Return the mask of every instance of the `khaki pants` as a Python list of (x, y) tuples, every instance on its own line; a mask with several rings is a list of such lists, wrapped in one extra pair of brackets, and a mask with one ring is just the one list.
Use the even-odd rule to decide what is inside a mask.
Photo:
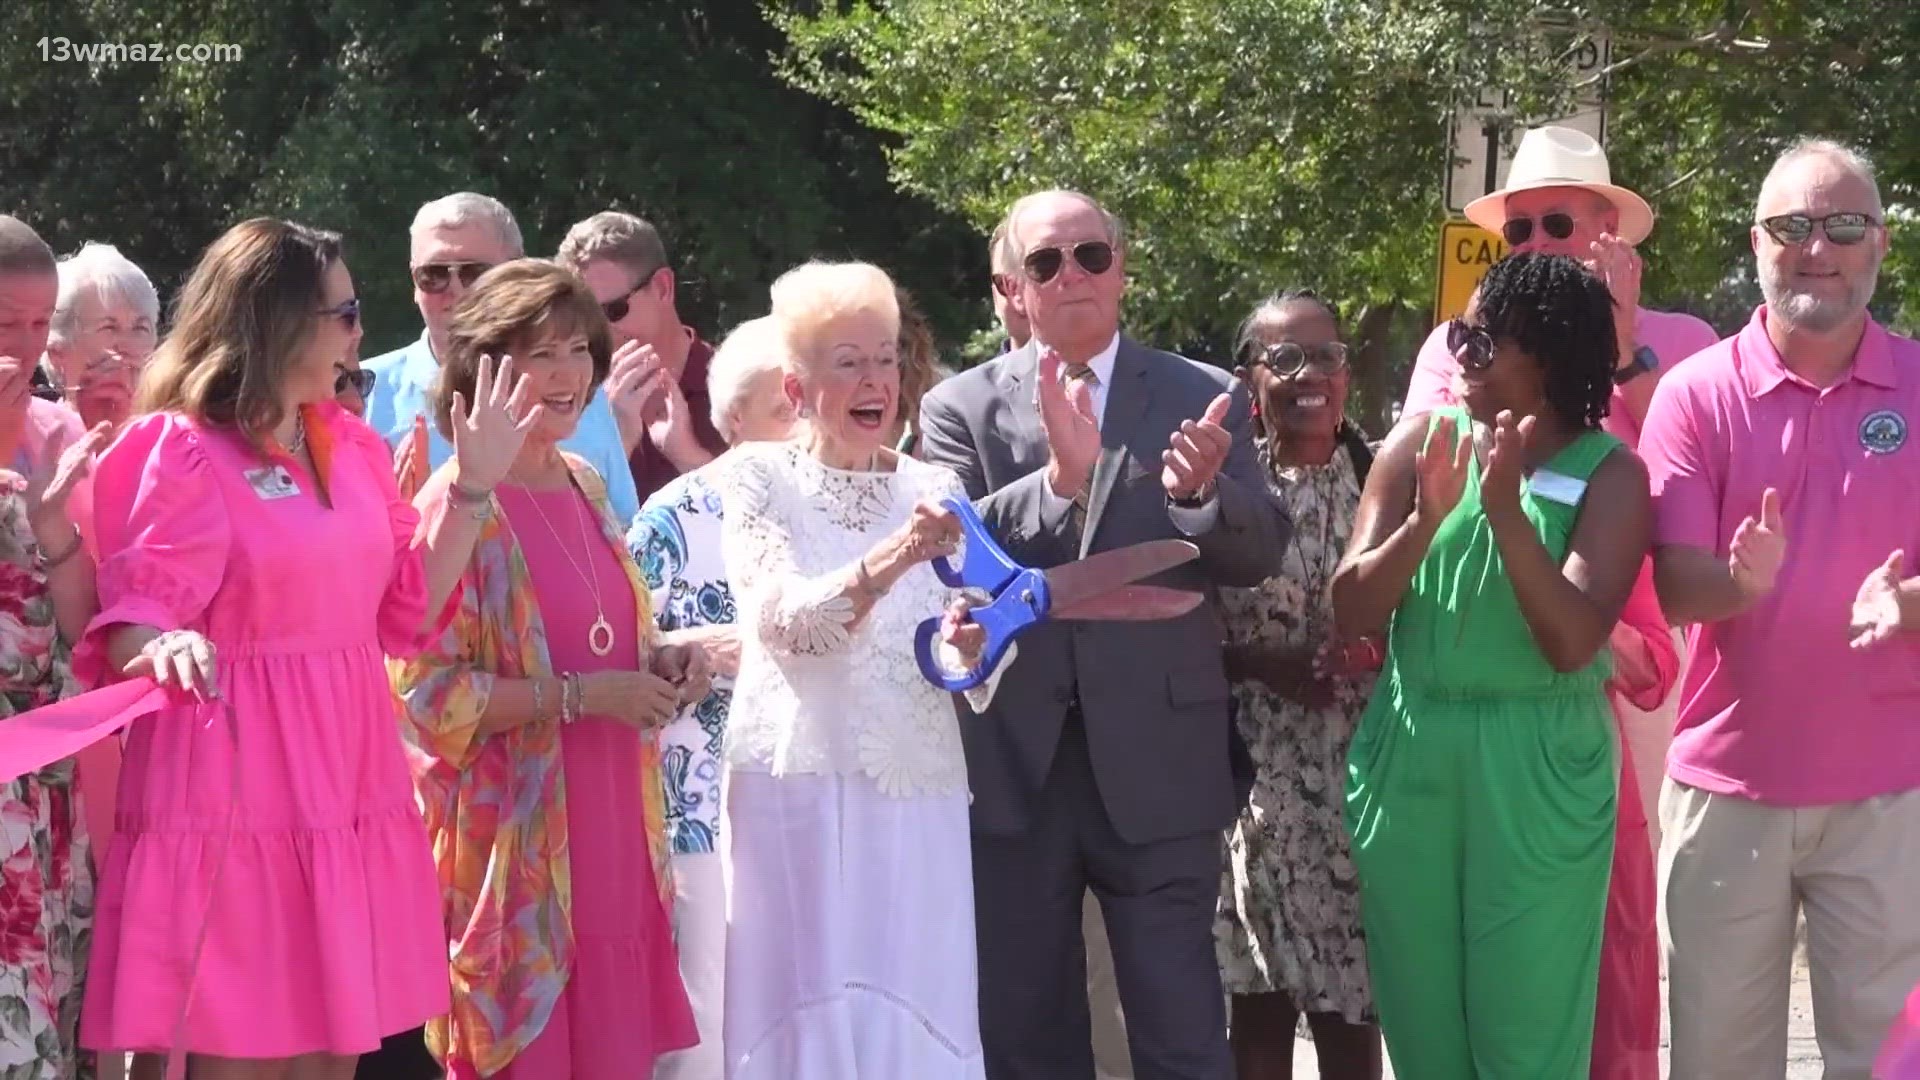
[(1134, 1077), (1112, 958), (1100, 905), (1089, 890), (1084, 897), (1083, 927), (1093, 1048), (1098, 1080), (1130, 1080)]
[(1920, 981), (1920, 789), (1825, 808), (1781, 808), (1695, 789), (1668, 779), (1661, 790), (1661, 929), (1670, 978), (1671, 1080), (1761, 1080), (1784, 1077), (1796, 911), (1804, 907), (1812, 1003), (1825, 1080), (1869, 1080), (1875, 1054), (1906, 997)]

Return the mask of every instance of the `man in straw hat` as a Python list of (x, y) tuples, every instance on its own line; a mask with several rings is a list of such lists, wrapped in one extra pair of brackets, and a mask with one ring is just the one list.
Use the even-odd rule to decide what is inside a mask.
[[(1472, 222), (1503, 237), (1511, 250), (1566, 255), (1581, 261), (1606, 282), (1614, 298), (1618, 354), (1612, 409), (1603, 426), (1631, 446), (1638, 446), (1640, 425), (1663, 371), (1718, 340), (1711, 326), (1692, 316), (1648, 310), (1638, 305), (1642, 264), (1634, 248), (1653, 230), (1654, 214), (1644, 198), (1612, 182), (1605, 152), (1589, 135), (1566, 127), (1545, 126), (1526, 131), (1515, 154), (1505, 187), (1468, 204), (1465, 213)], [(1616, 843), (1601, 964), (1592, 1075), (1610, 1080), (1658, 1080), (1659, 966), (1655, 923), (1656, 889), (1649, 818), (1672, 725), (1671, 682), (1676, 678), (1676, 646), (1658, 617), (1630, 626), (1623, 622), (1613, 636), (1617, 676), (1612, 697), (1621, 733), (1621, 778)], [(1453, 384), (1461, 367), (1448, 348), (1447, 325), (1436, 328), (1419, 352), (1403, 411), (1407, 415), (1457, 403)], [(1628, 612), (1657, 612), (1650, 569), (1642, 574)], [(1655, 673), (1636, 686), (1626, 676), (1635, 671)], [(1644, 764), (1646, 777), (1637, 776), (1636, 761)]]

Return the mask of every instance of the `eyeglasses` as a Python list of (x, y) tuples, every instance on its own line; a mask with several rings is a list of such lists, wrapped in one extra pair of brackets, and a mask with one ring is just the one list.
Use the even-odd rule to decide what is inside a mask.
[(600, 304), (608, 323), (618, 323), (629, 314), (631, 307), (631, 298), (649, 285), (661, 268), (657, 268), (642, 277), (634, 286), (621, 296)]
[(446, 291), (456, 275), (464, 288), (470, 288), (479, 277), (492, 268), (492, 264), (481, 262), (447, 262), (422, 264), (411, 269), (410, 274), (414, 284), (423, 293), (438, 294)]
[[(1545, 214), (1539, 220), (1539, 225), (1550, 238), (1561, 240), (1569, 238), (1575, 230), (1575, 220), (1571, 215), (1563, 212)], [(1502, 237), (1511, 248), (1527, 243), (1532, 237), (1535, 227), (1534, 219), (1521, 217), (1508, 220), (1502, 227)]]
[(1802, 214), (1778, 215), (1761, 220), (1759, 224), (1775, 241), (1783, 245), (1797, 245), (1809, 241), (1816, 225), (1820, 227), (1829, 241), (1837, 245), (1848, 246), (1860, 243), (1866, 238), (1870, 230), (1881, 224), (1869, 215), (1855, 212), (1840, 212), (1817, 218)]
[(1459, 360), (1463, 368), (1471, 370), (1484, 370), (1492, 365), (1495, 349), (1495, 345), (1491, 334), (1484, 328), (1467, 324), (1463, 319), (1455, 318), (1448, 323), (1447, 344), (1449, 352)]
[(1348, 350), (1345, 344), (1338, 342), (1329, 342), (1313, 346), (1303, 346), (1294, 342), (1279, 342), (1265, 347), (1261, 354), (1249, 362), (1267, 367), (1275, 374), (1284, 377), (1293, 377), (1302, 373), (1310, 366), (1323, 375), (1332, 376), (1345, 369), (1348, 363)]
[(1023, 260), (1023, 272), (1034, 284), (1045, 284), (1057, 277), (1064, 267), (1067, 254), (1071, 253), (1074, 262), (1086, 273), (1093, 276), (1104, 274), (1112, 267), (1116, 256), (1113, 246), (1105, 241), (1088, 241), (1072, 245), (1039, 248), (1028, 253)]
[(352, 331), (358, 323), (360, 312), (360, 300), (356, 297), (347, 300), (333, 307), (319, 310), (317, 314), (324, 317), (337, 318), (345, 329)]
[(336, 396), (343, 395), (350, 386), (362, 398), (369, 398), (377, 381), (377, 372), (369, 369), (337, 370), (334, 392)]

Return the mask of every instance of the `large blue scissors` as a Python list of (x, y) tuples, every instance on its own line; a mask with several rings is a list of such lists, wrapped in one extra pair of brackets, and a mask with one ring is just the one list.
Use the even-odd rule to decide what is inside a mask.
[(941, 621), (938, 616), (921, 622), (915, 632), (915, 655), (924, 678), (950, 691), (964, 691), (987, 681), (1016, 636), (1046, 619), (1155, 620), (1177, 617), (1193, 610), (1203, 599), (1195, 592), (1135, 583), (1199, 557), (1199, 548), (1187, 541), (1170, 539), (1147, 542), (1098, 553), (1057, 567), (1039, 570), (1018, 565), (996, 544), (972, 506), (962, 499), (948, 498), (941, 504), (958, 518), (965, 538), (965, 559), (958, 571), (945, 556), (931, 561), (937, 576), (951, 588), (983, 591), (993, 599), (970, 610), (970, 618), (985, 630), (986, 640), (979, 663), (970, 673), (951, 675), (937, 662), (934, 649)]

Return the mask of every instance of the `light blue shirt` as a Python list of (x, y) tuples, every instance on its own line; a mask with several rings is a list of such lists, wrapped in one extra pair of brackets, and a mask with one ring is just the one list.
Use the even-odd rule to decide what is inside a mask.
[[(367, 360), (362, 366), (377, 373), (377, 381), (367, 404), (365, 421), (393, 447), (409, 436), (416, 416), (428, 415), (429, 467), (436, 469), (452, 457), (452, 448), (429, 416), (429, 395), (440, 370), (425, 333), (416, 341), (398, 350)], [(585, 459), (599, 473), (606, 486), (610, 503), (618, 521), (630, 523), (640, 510), (637, 491), (613, 414), (604, 394), (596, 393), (581, 414), (575, 433), (560, 445)]]

